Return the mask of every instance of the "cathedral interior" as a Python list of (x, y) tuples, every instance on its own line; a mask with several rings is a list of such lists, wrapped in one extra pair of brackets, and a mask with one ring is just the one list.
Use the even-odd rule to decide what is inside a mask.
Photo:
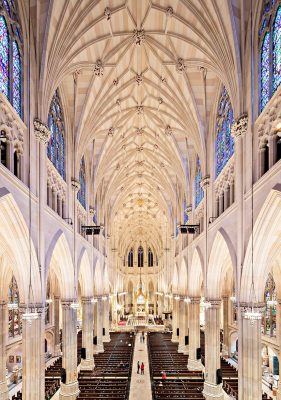
[(279, 365), (281, 354), (281, 0), (0, 0), (0, 400), (269, 400), (281, 400)]

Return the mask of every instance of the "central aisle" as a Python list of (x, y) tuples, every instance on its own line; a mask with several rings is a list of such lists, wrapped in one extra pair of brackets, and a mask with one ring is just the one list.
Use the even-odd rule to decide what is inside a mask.
[[(145, 343), (140, 343), (140, 338), (141, 334), (139, 332), (136, 336), (135, 343), (133, 361), (131, 382), (129, 400), (152, 400), (151, 383), (150, 378), (149, 363), (147, 347), (147, 336), (145, 336)], [(144, 375), (137, 374), (137, 363), (139, 360), (140, 366), (143, 361), (145, 367), (144, 371)]]

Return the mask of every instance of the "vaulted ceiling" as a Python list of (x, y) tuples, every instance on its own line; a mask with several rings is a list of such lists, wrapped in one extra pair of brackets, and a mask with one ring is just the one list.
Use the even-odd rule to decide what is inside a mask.
[(52, 2), (45, 2), (45, 22), (42, 15), (42, 59), (46, 60), (42, 70), (42, 91), (46, 100), (45, 111), (56, 87), (60, 86), (70, 125), (75, 127), (77, 160), (85, 153), (92, 160), (91, 171), (94, 187), (93, 197), (97, 194), (103, 206), (110, 233), (117, 232), (120, 243), (126, 241), (128, 246), (135, 240), (151, 240), (157, 248), (163, 244), (166, 224), (173, 221), (184, 196), (191, 202), (190, 183), (193, 178), (196, 155), (199, 154), (204, 169), (206, 142), (212, 129), (217, 99), (222, 84), (226, 85), (235, 109), (238, 102), (239, 74), (236, 63), (239, 58), (236, 50), (239, 45), (240, 11), (235, 1), (218, 0), (56, 0)]

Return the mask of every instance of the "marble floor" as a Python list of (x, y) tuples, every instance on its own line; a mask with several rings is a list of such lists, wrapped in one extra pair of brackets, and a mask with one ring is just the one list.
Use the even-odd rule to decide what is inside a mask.
[[(150, 380), (149, 363), (147, 345), (147, 337), (145, 337), (145, 343), (140, 343), (140, 334), (136, 334), (136, 338), (133, 359), (132, 375), (131, 380), (130, 393), (129, 400), (152, 400), (151, 382)], [(139, 361), (141, 365), (142, 361), (145, 367), (144, 371), (144, 375), (137, 374), (137, 362)]]

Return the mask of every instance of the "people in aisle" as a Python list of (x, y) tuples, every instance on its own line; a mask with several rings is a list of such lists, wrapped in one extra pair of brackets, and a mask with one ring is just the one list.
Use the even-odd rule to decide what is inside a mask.
[(142, 361), (141, 368), (141, 375), (144, 375), (144, 364)]
[(139, 375), (140, 365), (139, 360), (137, 363), (137, 372)]

